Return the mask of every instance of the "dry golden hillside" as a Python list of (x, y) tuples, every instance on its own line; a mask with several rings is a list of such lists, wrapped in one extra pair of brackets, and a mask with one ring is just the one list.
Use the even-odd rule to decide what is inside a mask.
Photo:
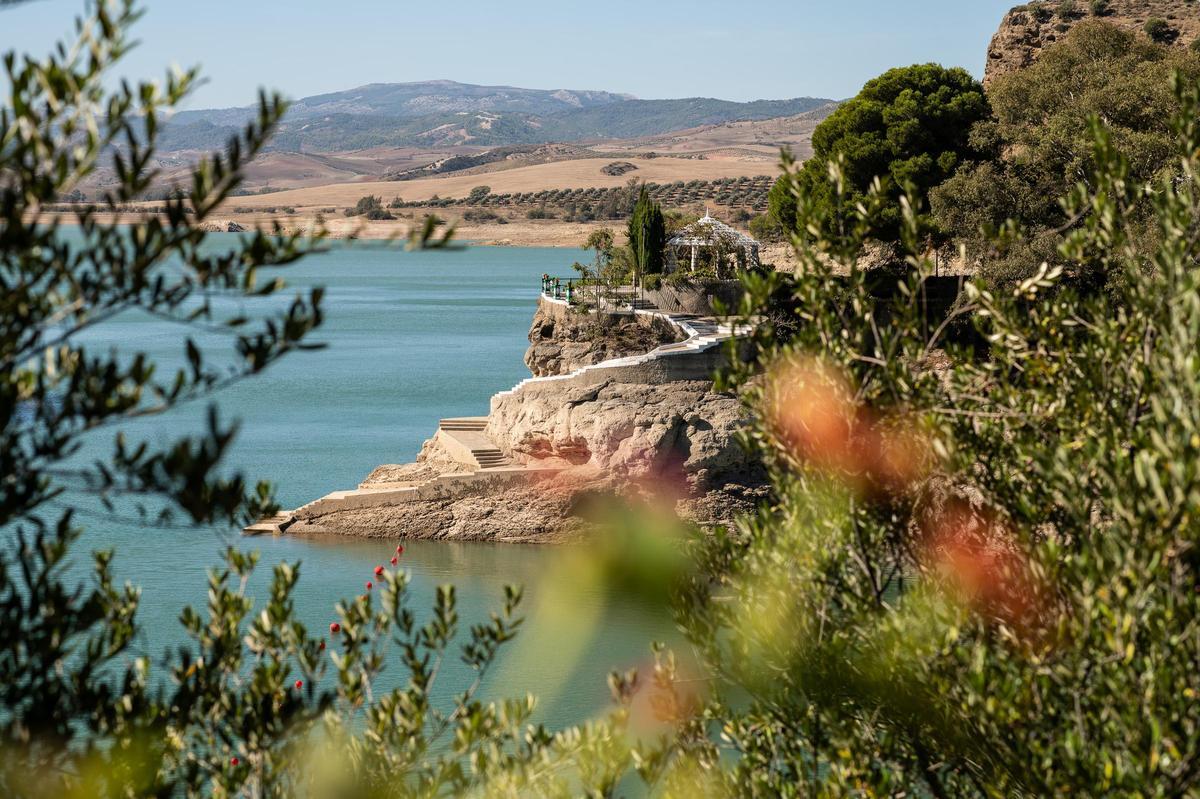
[(672, 182), (774, 174), (777, 170), (771, 161), (727, 158), (685, 159), (632, 157), (627, 159), (638, 168), (623, 175), (606, 175), (602, 170), (609, 162), (605, 159), (582, 159), (541, 164), (479, 175), (454, 175), (402, 182), (390, 181), (341, 183), (297, 189), (251, 197), (237, 197), (230, 203), (242, 207), (253, 208), (287, 206), (299, 208), (329, 206), (352, 206), (364, 195), (377, 195), (389, 200), (397, 195), (408, 201), (426, 200), (436, 196), (444, 198), (463, 198), (476, 186), (487, 185), (496, 194), (539, 191), (546, 189), (613, 187), (624, 185), (633, 177), (648, 182)]

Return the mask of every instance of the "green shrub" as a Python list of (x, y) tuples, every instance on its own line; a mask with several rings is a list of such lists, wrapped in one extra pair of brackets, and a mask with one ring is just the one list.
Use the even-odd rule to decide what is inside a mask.
[[(696, 672), (659, 657), (657, 678), (680, 689), (667, 695), (690, 705), (673, 746), (642, 755), (643, 762), (674, 763), (668, 795), (1006, 797), (1191, 795), (1200, 758), (1194, 732), (1200, 724), (1200, 601), (1196, 552), (1200, 529), (1200, 381), (1196, 365), (1196, 332), (1200, 327), (1200, 138), (1197, 87), (1189, 84), (1179, 97), (1177, 165), (1167, 174), (1134, 182), (1107, 132), (1093, 137), (1094, 167), (1064, 201), (1079, 224), (1060, 248), (1067, 267), (1046, 267), (1012, 291), (996, 292), (970, 281), (956, 308), (968, 320), (967, 336), (952, 336), (925, 316), (935, 268), (909, 215), (903, 239), (910, 267), (897, 292), (878, 293), (878, 280), (862, 269), (858, 258), (881, 196), (869, 197), (848, 221), (848, 238), (817, 235), (805, 247), (796, 277), (747, 276), (748, 322), (762, 318), (750, 368), (732, 367), (721, 384), (741, 391), (751, 424), (743, 439), (767, 463), (773, 488), (769, 507), (725, 534), (701, 538), (697, 573), (688, 578), (675, 614), (700, 662), (706, 693), (699, 699), (682, 688)], [(1097, 259), (1119, 276), (1108, 297), (1079, 297), (1061, 278)], [(1130, 207), (1147, 192), (1161, 238), (1145, 243)], [(804, 227), (832, 229), (806, 212), (822, 206), (801, 202)]]
[(491, 192), (491, 187), (484, 185), (473, 187), (466, 198), (467, 204), (480, 204)]
[(344, 214), (348, 217), (366, 215), (373, 211), (383, 211), (382, 197), (368, 195), (359, 199), (354, 208), (347, 208)]
[(1161, 44), (1171, 44), (1179, 37), (1179, 31), (1170, 24), (1167, 20), (1160, 18), (1151, 18), (1144, 24), (1144, 32), (1154, 41)]
[[(974, 128), (973, 143), (985, 157), (962, 168), (930, 193), (931, 216), (938, 228), (978, 254), (993, 250), (983, 230), (996, 230), (1010, 218), (1018, 218), (1028, 234), (1025, 241), (984, 262), (984, 275), (994, 286), (1008, 288), (1033, 274), (1045, 260), (1061, 263), (1055, 247), (1064, 238), (1059, 229), (1072, 226), (1056, 199), (1093, 169), (1094, 150), (1089, 120), (1094, 115), (1101, 117), (1129, 155), (1131, 177), (1141, 181), (1177, 163), (1170, 121), (1179, 110), (1170, 86), (1171, 73), (1180, 69), (1186, 81), (1200, 79), (1200, 60), (1185, 51), (1151, 43), (1138, 34), (1095, 19), (1079, 22), (1065, 39), (1046, 48), (1032, 66), (997, 79), (988, 90), (995, 118)], [(1068, 276), (1080, 290), (1089, 282), (1093, 291), (1104, 288), (1106, 270), (1099, 268)], [(1146, 218), (1150, 198), (1132, 216)]]
[(774, 242), (783, 239), (784, 231), (772, 215), (768, 214), (761, 214), (749, 220), (749, 229), (752, 236), (762, 242)]
[(467, 221), (479, 223), (490, 222), (507, 223), (506, 219), (494, 212), (484, 209), (469, 209), (463, 213), (463, 219)]
[[(280, 96), (262, 94), (235, 147), (209, 156), (191, 173), (186, 197), (165, 199), (162, 216), (113, 223), (85, 207), (75, 210), (78, 227), (68, 243), (43, 210), (114, 158), (123, 159), (105, 186), (115, 197), (134, 196), (155, 177), (156, 149), (165, 120), (198, 84), (196, 71), (173, 74), (157, 85), (111, 80), (114, 62), (133, 45), (125, 33), (140, 15), (131, 2), (95, 2), (76, 27), (78, 40), (39, 60), (7, 54), (4, 143), (0, 150), (0, 258), (6, 278), (5, 303), (0, 310), (0, 446), (5, 462), (0, 498), (0, 793), (6, 797), (297, 796), (326, 797), (381, 795), (400, 783), (424, 795), (486, 795), (507, 772), (547, 768), (550, 739), (529, 726), (531, 703), (479, 704), (470, 685), (436, 687), (437, 662), (458, 655), (482, 678), (501, 644), (516, 634), (519, 593), (510, 589), (494, 617), (460, 636), (455, 593), (443, 587), (431, 612), (414, 621), (404, 571), (379, 569), (377, 591), (328, 608), (329, 618), (314, 632), (295, 616), (299, 564), (280, 562), (253, 598), (248, 590), (258, 557), (236, 550), (227, 531), (277, 511), (273, 488), (228, 468), (225, 458), (238, 430), (213, 407), (183, 434), (170, 424), (151, 437), (135, 420), (192, 403), (213, 403), (222, 387), (253, 377), (311, 343), (323, 319), (322, 289), (295, 290), (284, 299), (280, 277), (254, 281), (256, 271), (292, 264), (311, 250), (304, 237), (260, 231), (214, 247), (204, 232), (264, 148), (287, 108)], [(149, 652), (138, 589), (114, 578), (112, 551), (95, 552), (81, 525), (121, 523), (141, 517), (146, 535), (211, 536), (216, 529), (228, 548), (207, 578), (207, 606), (181, 611), (169, 649)], [(171, 363), (155, 363), (145, 336), (123, 338), (107, 327), (116, 310), (167, 320), (151, 351), (169, 347)], [(86, 329), (107, 336), (112, 344), (96, 348), (80, 334)], [(398, 673), (391, 691), (379, 680), (385, 665)], [(214, 329), (223, 330), (201, 348), (195, 342)], [(418, 236), (413, 246), (440, 243)]]
[(1092, 16), (1101, 17), (1107, 16), (1112, 13), (1111, 0), (1091, 0), (1090, 5)]
[[(803, 166), (798, 184), (807, 198), (832, 213), (834, 196), (827, 177), (831, 166), (839, 169), (854, 201), (840, 210), (847, 214), (879, 178), (883, 180), (887, 196), (897, 200), (909, 185), (918, 200), (918, 210), (926, 205), (928, 192), (953, 174), (958, 167), (983, 157), (969, 136), (974, 125), (990, 116), (991, 110), (981, 85), (965, 69), (947, 69), (933, 63), (891, 70), (867, 83), (856, 97), (843, 104), (814, 130), (813, 138), (814, 155)], [(776, 182), (768, 197), (770, 212), (785, 231), (793, 230), (797, 211), (795, 194), (786, 187), (792, 183)], [(872, 234), (883, 240), (895, 240), (901, 226), (899, 206), (890, 202), (886, 211), (872, 221), (883, 226)], [(821, 215), (838, 225), (835, 213)]]

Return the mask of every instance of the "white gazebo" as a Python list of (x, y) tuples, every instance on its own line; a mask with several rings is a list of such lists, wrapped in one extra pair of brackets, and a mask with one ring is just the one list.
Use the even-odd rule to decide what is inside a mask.
[(666, 272), (671, 273), (681, 268), (685, 268), (694, 273), (698, 268), (711, 267), (717, 279), (731, 277), (734, 272), (751, 268), (759, 264), (759, 243), (751, 237), (713, 218), (707, 212), (704, 217), (682, 229), (667, 242)]

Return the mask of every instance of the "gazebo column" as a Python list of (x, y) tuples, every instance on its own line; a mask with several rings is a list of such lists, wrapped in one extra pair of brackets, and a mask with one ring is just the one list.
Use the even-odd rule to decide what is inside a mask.
[(690, 271), (694, 273), (696, 269), (698, 246), (693, 243), (691, 247), (691, 264)]

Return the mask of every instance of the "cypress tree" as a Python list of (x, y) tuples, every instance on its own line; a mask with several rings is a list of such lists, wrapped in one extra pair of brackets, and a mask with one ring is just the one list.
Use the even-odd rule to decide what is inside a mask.
[(639, 274), (659, 274), (663, 271), (666, 240), (666, 227), (661, 206), (651, 198), (643, 185), (628, 224), (628, 238), (635, 265)]

